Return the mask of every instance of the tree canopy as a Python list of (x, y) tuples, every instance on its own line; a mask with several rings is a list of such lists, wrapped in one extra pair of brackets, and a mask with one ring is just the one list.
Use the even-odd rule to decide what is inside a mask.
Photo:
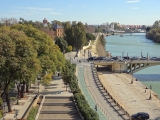
[(10, 27), (1, 27), (0, 30), (0, 58), (1, 56), (0, 63), (0, 77), (1, 75), (0, 83), (3, 84), (4, 88), (2, 95), (1, 93), (1, 98), (5, 93), (6, 101), (7, 99), (8, 110), (11, 111), (11, 108), (8, 94), (10, 86), (15, 83), (18, 84), (23, 84), (21, 88), (21, 92), (23, 95), (24, 88), (24, 84), (26, 84), (27, 85), (36, 78), (40, 72), (45, 81), (49, 79), (47, 73), (53, 74), (56, 71), (62, 71), (63, 68), (65, 64), (65, 61), (64, 56), (60, 50), (60, 49), (47, 34), (35, 28), (30, 25), (26, 25), (18, 24)]
[(149, 39), (154, 41), (155, 42), (160, 43), (160, 19), (159, 21), (155, 21), (152, 27), (151, 28), (149, 27), (146, 28), (146, 37)]
[(72, 26), (70, 22), (63, 23), (64, 27), (65, 37), (64, 35), (66, 42), (67, 40), (68, 45), (71, 45), (73, 48), (74, 49), (78, 51), (87, 43), (86, 38), (86, 34), (84, 25), (80, 22), (76, 23), (76, 21), (73, 21), (72, 24)]

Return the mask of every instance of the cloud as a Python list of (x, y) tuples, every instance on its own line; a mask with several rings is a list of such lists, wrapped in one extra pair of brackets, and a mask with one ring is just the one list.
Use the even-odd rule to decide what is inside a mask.
[(130, 1), (126, 1), (126, 3), (136, 3), (141, 1), (139, 0), (128, 0)]

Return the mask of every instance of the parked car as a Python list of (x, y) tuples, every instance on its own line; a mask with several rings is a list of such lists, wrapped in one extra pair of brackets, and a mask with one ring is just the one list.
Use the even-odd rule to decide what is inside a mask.
[(131, 120), (145, 120), (149, 119), (149, 114), (144, 112), (139, 112), (135, 114), (134, 113), (131, 117)]
[(110, 59), (118, 60), (118, 57), (113, 57)]
[(137, 57), (131, 57), (131, 60), (137, 60), (139, 58)]
[(147, 57), (143, 57), (141, 58), (139, 59), (141, 60), (147, 60)]
[(91, 57), (86, 60), (90, 61), (95, 60), (97, 58), (95, 57)]
[(157, 58), (156, 61), (160, 61), (160, 58)]
[(103, 57), (96, 57), (95, 60), (105, 60), (107, 58)]
[(149, 59), (151, 60), (157, 60), (157, 57), (153, 57), (151, 58)]
[(128, 60), (131, 59), (127, 56), (122, 58), (124, 58), (124, 59)]
[(108, 58), (106, 58), (106, 61), (114, 61), (114, 59)]

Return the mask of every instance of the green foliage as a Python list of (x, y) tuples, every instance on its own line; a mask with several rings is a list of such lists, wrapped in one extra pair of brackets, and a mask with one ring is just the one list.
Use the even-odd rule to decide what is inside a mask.
[(102, 31), (100, 28), (96, 28), (95, 31), (95, 33), (98, 33)]
[(102, 35), (100, 35), (99, 39), (102, 45), (105, 47), (106, 43), (105, 37), (102, 33)]
[(65, 59), (58, 46), (54, 44), (52, 38), (43, 32), (35, 28), (30, 25), (23, 25), (17, 24), (19, 25), (15, 25), (11, 28), (21, 31), (23, 31), (26, 35), (26, 36), (33, 39), (33, 46), (36, 50), (38, 55), (38, 59), (40, 60), (40, 64), (42, 69), (42, 71), (46, 71), (50, 70), (54, 73), (56, 71), (61, 71), (64, 66), (65, 62)]
[(80, 111), (85, 119), (86, 120), (99, 120), (97, 113), (92, 109), (90, 107), (88, 103), (85, 99), (84, 95), (81, 93), (75, 93), (74, 97), (75, 95), (75, 99), (78, 105)]
[(27, 118), (27, 120), (35, 120), (36, 115), (38, 111), (38, 108), (36, 107), (32, 107)]
[(70, 44), (67, 48), (67, 52), (71, 52), (72, 50), (72, 46)]
[(97, 113), (91, 108), (90, 107), (88, 103), (85, 99), (84, 95), (81, 92), (80, 88), (79, 88), (77, 79), (75, 75), (76, 65), (74, 64), (69, 63), (71, 62), (66, 62), (65, 68), (67, 69), (71, 69), (69, 70), (67, 70), (63, 71), (67, 73), (64, 74), (63, 72), (62, 77), (65, 75), (67, 76), (68, 74), (68, 79), (70, 79), (70, 80), (69, 84), (72, 92), (73, 92), (75, 100), (76, 100), (78, 107), (85, 120), (99, 120)]
[(148, 39), (152, 40), (157, 43), (160, 43), (160, 21), (155, 21), (155, 22), (152, 27), (153, 28), (147, 27), (146, 30), (146, 36)]
[(66, 42), (67, 40), (68, 45), (71, 45), (73, 48), (74, 49), (78, 51), (79, 50), (86, 44), (86, 34), (84, 25), (80, 22), (76, 23), (75, 20), (72, 25), (73, 26), (71, 26), (70, 22), (63, 23), (64, 27), (65, 37)]
[(52, 80), (52, 74), (50, 73), (48, 74), (46, 74), (41, 81), (41, 84), (46, 87), (49, 85), (50, 85), (50, 83)]
[(16, 101), (17, 99), (17, 97), (10, 97), (11, 102), (12, 101)]
[(36, 28), (39, 29), (43, 27), (43, 23), (38, 21), (32, 22), (34, 21), (30, 20), (28, 21), (22, 18), (20, 18), (19, 24), (31, 25)]
[(66, 40), (65, 40), (61, 37), (56, 37), (55, 40), (55, 45), (56, 43), (59, 47), (61, 51), (62, 52), (67, 49), (68, 44), (67, 44)]
[(96, 38), (93, 34), (89, 33), (86, 33), (86, 38), (89, 40), (95, 40)]

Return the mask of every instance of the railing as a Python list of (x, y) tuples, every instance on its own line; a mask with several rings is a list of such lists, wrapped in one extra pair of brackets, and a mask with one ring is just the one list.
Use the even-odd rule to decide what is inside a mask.
[[(101, 85), (105, 91), (108, 95), (111, 100), (112, 98), (112, 100), (120, 109), (121, 111), (122, 109), (123, 113), (129, 117), (130, 120), (131, 118), (131, 117), (129, 113), (119, 104), (107, 90), (103, 85), (100, 80), (97, 74), (97, 71), (95, 71), (96, 75), (97, 76), (93, 76), (99, 79), (98, 80)], [(95, 66), (93, 65), (91, 66), (92, 70), (94, 67), (94, 70), (96, 70)], [(92, 71), (93, 73), (93, 70)], [(118, 111), (117, 110), (117, 112), (118, 112)], [(120, 113), (119, 112), (119, 114), (120, 114)], [(107, 114), (107, 116), (108, 116), (108, 115)]]

